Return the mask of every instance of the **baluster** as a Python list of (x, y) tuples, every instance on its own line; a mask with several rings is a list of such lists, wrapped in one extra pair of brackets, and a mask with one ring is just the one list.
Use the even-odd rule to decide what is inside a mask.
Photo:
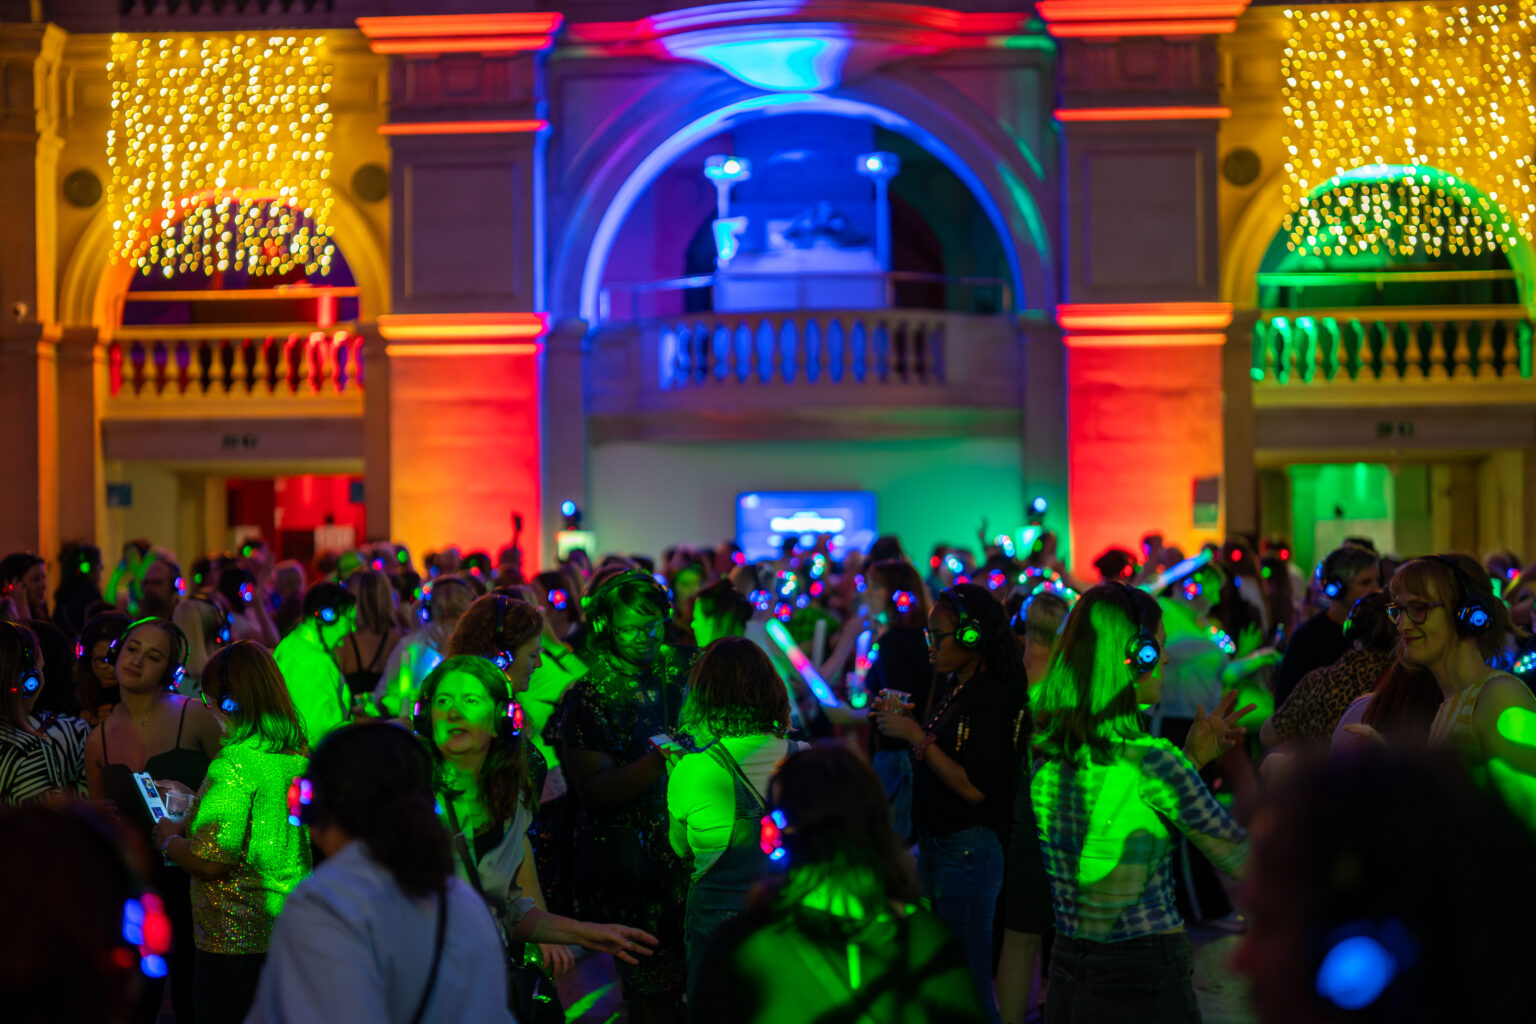
[(842, 382), (845, 372), (847, 351), (846, 336), (841, 319), (834, 319), (829, 322), (827, 342), (828, 376), (831, 383), (838, 384)]
[(1409, 323), (1404, 355), (1404, 366), (1403, 379), (1410, 382), (1417, 382), (1424, 380), (1424, 354), (1421, 342), (1421, 334), (1425, 325), (1421, 322)]
[(713, 378), (717, 384), (725, 381), (730, 368), (732, 347), (730, 331), (724, 323), (717, 323), (711, 336), (712, 340)]
[(336, 371), (335, 382), (335, 391), (339, 394), (344, 394), (348, 385), (356, 377), (348, 334), (344, 331), (337, 331), (330, 339)]
[(122, 365), (123, 357), (123, 351), (121, 343), (114, 339), (108, 346), (107, 357), (109, 372), (109, 391), (112, 396), (118, 395), (122, 389), (123, 381)]
[(1435, 321), (1432, 325), (1431, 341), (1428, 356), (1429, 363), (1428, 376), (1429, 380), (1445, 380), (1448, 376), (1446, 367), (1447, 355), (1445, 343), (1445, 332), (1450, 323), (1443, 321)]
[(657, 368), (658, 386), (660, 390), (669, 390), (676, 386), (678, 362), (678, 340), (676, 331), (671, 325), (663, 325), (658, 329), (657, 352)]
[(712, 337), (705, 322), (699, 321), (692, 326), (690, 337), (695, 352), (694, 365), (695, 380), (700, 386), (709, 380), (713, 372), (712, 353)]
[(865, 321), (861, 317), (854, 320), (850, 333), (850, 354), (852, 375), (854, 380), (859, 383), (864, 383), (866, 379), (868, 348), (868, 333)]
[(741, 322), (736, 325), (735, 335), (733, 364), (736, 383), (745, 383), (752, 370), (753, 363), (752, 354), (752, 337), (750, 328), (747, 323)]
[(1520, 362), (1518, 338), (1521, 325), (1519, 321), (1504, 321), (1504, 344), (1501, 352), (1499, 374), (1500, 379), (1512, 379), (1518, 376)]
[(1456, 321), (1456, 342), (1452, 351), (1452, 364), (1450, 368), (1450, 377), (1455, 378), (1464, 378), (1472, 375), (1471, 354), (1468, 338), (1472, 325), (1470, 321)]
[(1397, 376), (1398, 349), (1396, 336), (1398, 324), (1383, 324), (1380, 354), (1380, 366), (1376, 372), (1365, 379), (1369, 382), (1376, 383)]
[(793, 314), (785, 316), (778, 335), (778, 346), (782, 380), (786, 383), (793, 383), (797, 374), (796, 350), (799, 343), (799, 334), (798, 325)]
[(141, 395), (145, 382), (145, 367), (147, 358), (144, 346), (141, 341), (133, 341), (130, 346), (129, 353), (133, 391), (136, 396)]
[(159, 339), (153, 343), (152, 358), (155, 372), (154, 377), (155, 393), (159, 396), (164, 396), (168, 378), (167, 368), (168, 362), (168, 353), (165, 341)]
[(757, 374), (760, 384), (771, 384), (774, 379), (774, 346), (775, 334), (772, 321), (765, 316), (758, 324), (754, 345)]
[(319, 394), (325, 390), (327, 385), (335, 374), (331, 362), (331, 352), (327, 335), (321, 330), (310, 332), (305, 345), (310, 370), (309, 381), (311, 394)]
[(200, 390), (203, 395), (207, 395), (211, 388), (213, 380), (213, 352), (209, 339), (199, 339), (196, 345), (196, 359), (198, 366), (198, 374), (197, 378)]
[(911, 379), (918, 383), (928, 383), (929, 379), (926, 346), (928, 327), (927, 323), (917, 322), (911, 326), (910, 341), (910, 369)]
[(1498, 321), (1486, 321), (1479, 321), (1479, 345), (1477, 351), (1477, 364), (1475, 373), (1478, 378), (1489, 378), (1496, 374), (1493, 334), (1498, 325)]
[(299, 349), (299, 336), (292, 332), (282, 344), (281, 353), (282, 357), (281, 361), (279, 382), (286, 386), (290, 394), (297, 394), (300, 377), (300, 365), (301, 353)]
[(947, 361), (945, 321), (941, 320), (935, 322), (927, 338), (930, 378), (932, 383), (941, 385), (946, 382)]
[(191, 351), (186, 340), (180, 340), (175, 343), (173, 354), (176, 367), (176, 389), (178, 395), (185, 396), (190, 382)]
[(239, 340), (237, 370), (239, 374), (239, 383), (243, 388), (246, 395), (254, 394), (261, 379), (260, 367), (262, 363), (264, 339), (246, 337)]
[(882, 321), (874, 328), (873, 339), (873, 359), (877, 379), (882, 383), (886, 383), (890, 378), (890, 338), (886, 323)]
[(803, 353), (806, 381), (810, 384), (816, 384), (821, 377), (823, 354), (821, 339), (821, 325), (819, 319), (809, 316), (805, 324), (803, 343)]

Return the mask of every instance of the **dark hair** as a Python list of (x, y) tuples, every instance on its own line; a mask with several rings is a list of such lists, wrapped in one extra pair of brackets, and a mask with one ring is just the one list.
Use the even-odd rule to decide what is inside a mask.
[(621, 608), (662, 617), (670, 617), (671, 605), (664, 588), (640, 570), (620, 569), (613, 572), (595, 574), (588, 587), (588, 596), (583, 599), (583, 609), (595, 631), (590, 644), (600, 649), (611, 649), (613, 630), (604, 628), (610, 626), (617, 610)]
[(1490, 661), (1506, 651), (1511, 634), (1522, 635), (1513, 625), (1507, 605), (1494, 593), (1490, 579), (1479, 562), (1469, 554), (1452, 553), (1411, 559), (1400, 566), (1391, 581), (1391, 589), (1423, 598), (1435, 597), (1443, 602), (1448, 619), (1454, 624), (1458, 605), (1465, 600), (1474, 599), (1488, 611), (1491, 621), (1489, 628), (1475, 639), (1481, 656)]
[(23, 703), (23, 697), (17, 684), (21, 671), (32, 666), (24, 657), (25, 650), (29, 649), (35, 654), (37, 647), (36, 638), (26, 626), (7, 620), (0, 623), (0, 722), (23, 732), (36, 732), (28, 722)]
[(1426, 745), (1431, 727), (1443, 699), (1443, 695), (1432, 673), (1425, 669), (1394, 660), (1379, 680), (1362, 715), (1362, 723), (1371, 726), (1394, 744), (1422, 748)]
[(9, 584), (21, 580), (34, 566), (45, 565), (44, 559), (29, 552), (17, 552), (6, 555), (0, 562), (0, 584)]
[(1344, 625), (1345, 636), (1351, 643), (1358, 644), (1364, 650), (1381, 653), (1391, 653), (1398, 643), (1397, 631), (1386, 611), (1389, 600), (1385, 594), (1373, 592), (1356, 601)]
[(252, 602), (254, 602), (255, 577), (247, 570), (237, 565), (227, 565), (219, 574), (216, 589), (224, 598), (230, 608), (242, 613), (248, 603), (241, 593), (242, 587), (249, 587), (252, 592)]
[(1261, 561), (1260, 576), (1271, 623), (1278, 626), (1283, 624), (1288, 635), (1295, 625), (1296, 611), (1288, 560), (1268, 554)]
[(701, 728), (711, 736), (721, 738), (768, 734), (783, 738), (790, 724), (790, 708), (786, 689), (766, 653), (754, 641), (729, 635), (713, 641), (701, 653), (694, 664), (680, 718), (681, 727), (691, 730)]
[[(61, 586), (67, 583), (83, 579), (93, 570), (101, 568), (102, 562), (100, 550), (96, 545), (82, 542), (68, 542), (62, 546), (59, 558), (62, 579)], [(86, 570), (81, 570), (81, 563), (86, 563)]]
[[(1536, 839), (1491, 786), (1477, 784), (1461, 762), (1448, 753), (1413, 754), (1367, 748), (1347, 757), (1328, 759), (1297, 774), (1279, 789), (1256, 823), (1248, 884), (1262, 885), (1298, 919), (1311, 956), (1292, 966), (1291, 984), (1303, 991), (1280, 989), (1312, 1002), (1326, 1019), (1344, 1019), (1314, 995), (1318, 965), (1331, 944), (1361, 928), (1381, 938), (1397, 961), (1388, 985), (1369, 1006), (1348, 1013), (1348, 1019), (1369, 1022), (1511, 1021), (1528, 1018), (1530, 997), (1528, 920), (1522, 901), (1507, 898), (1510, 882), (1526, 876), (1536, 856)], [(1469, 839), (1475, 844), (1475, 868), (1466, 864)]]
[(115, 1021), (129, 1019), (138, 987), (138, 950), (126, 947), (123, 937), (124, 904), (143, 895), (143, 843), (116, 822), (97, 817), (92, 809), (78, 803), (65, 809), (36, 806), (0, 808), (0, 875), (7, 879), (6, 926), (0, 934), (0, 988), (8, 1021), (24, 1024), (58, 1021)]
[(201, 676), (204, 692), (212, 696), (227, 694), (239, 704), (239, 714), (234, 717), (229, 736), (231, 741), (242, 741), (255, 737), (262, 748), (274, 753), (303, 753), (307, 751), (303, 724), (294, 706), (283, 676), (271, 654), (262, 645), (250, 640), (240, 640), (220, 649), (209, 658)]
[(44, 620), (30, 620), (25, 623), (36, 639), (38, 652), (43, 658), (43, 686), (33, 708), (37, 711), (74, 716), (78, 714), (73, 677), (75, 659), (74, 646), (61, 629), (52, 622)]
[[(1380, 557), (1375, 551), (1353, 543), (1346, 544), (1330, 552), (1323, 560), (1320, 567), (1320, 577), (1324, 580), (1333, 577), (1347, 585), (1362, 571), (1368, 568), (1379, 567)], [(1477, 574), (1483, 575), (1480, 566)]]
[(905, 560), (905, 555), (898, 536), (891, 534), (879, 536), (873, 543), (868, 550), (866, 557), (867, 561), (872, 562), (891, 560)]
[[(81, 710), (93, 712), (103, 704), (109, 702), (107, 692), (95, 675), (93, 663), (94, 657), (93, 650), (96, 644), (102, 641), (112, 642), (119, 638), (126, 630), (132, 620), (124, 613), (113, 610), (96, 615), (87, 621), (81, 633), (77, 646), (79, 654), (74, 666), (74, 685), (77, 704)], [(117, 696), (114, 688), (111, 703), (117, 703)]]
[[(919, 628), (925, 627), (930, 606), (927, 589), (915, 566), (903, 559), (888, 559), (872, 563), (865, 571), (866, 585), (873, 584), (889, 592), (892, 596), (884, 609), (870, 609), (875, 615), (884, 610), (889, 625)], [(903, 614), (896, 603), (894, 595), (901, 590), (912, 594), (914, 599), (907, 612)]]
[(1131, 552), (1119, 547), (1111, 547), (1102, 553), (1092, 564), (1104, 581), (1131, 579), (1136, 573), (1140, 565)]
[(842, 744), (828, 741), (790, 755), (770, 781), (769, 804), (786, 818), (783, 839), (790, 870), (782, 885), (769, 891), (780, 904), (796, 903), (830, 877), (855, 890), (864, 907), (880, 907), (890, 900), (914, 904), (920, 896), (910, 859), (897, 840), (883, 786), (867, 762)]
[[(501, 822), (511, 821), (515, 817), (519, 801), (523, 801), (530, 810), (536, 810), (539, 793), (534, 793), (532, 775), (527, 763), (526, 736), (519, 736), (510, 743), (493, 740), (480, 774), (481, 785), (488, 807)], [(422, 715), (428, 717), (438, 687), (448, 675), (465, 674), (477, 679), (498, 709), (504, 709), (512, 699), (506, 675), (490, 661), (475, 655), (455, 654), (437, 665), (424, 680), (418, 697)], [(440, 778), (445, 762), (429, 730), (422, 738), (429, 753), (434, 768), (435, 784)], [(515, 604), (511, 607), (529, 608), (524, 604)]]
[(306, 813), (306, 822), (334, 826), (365, 843), (372, 858), (387, 868), (402, 891), (414, 897), (443, 892), (453, 867), (449, 837), (436, 816), (431, 759), (420, 743), (396, 724), (374, 721), (348, 725), (329, 734), (312, 753), (306, 774), (312, 785), (312, 801)]
[(580, 586), (572, 583), (573, 572), (568, 575), (565, 571), (547, 570), (536, 575), (533, 582), (546, 593), (556, 589), (563, 590), (567, 596), (568, 602), (564, 613), (569, 621), (574, 623), (582, 621), (580, 595)]
[(333, 608), (343, 613), (350, 610), (356, 606), (356, 599), (342, 584), (329, 580), (322, 580), (308, 587), (305, 593), (303, 605), (303, 616), (307, 619), (316, 615), (325, 608)]
[(1120, 583), (1102, 583), (1087, 590), (1073, 608), (1057, 644), (1045, 679), (1036, 696), (1034, 755), (1052, 760), (1075, 762), (1085, 755), (1095, 763), (1113, 763), (1123, 742), (1142, 737), (1145, 733), (1135, 692), (1136, 671), (1127, 665), (1126, 650), (1139, 629), (1153, 635), (1162, 619), (1161, 605), (1145, 591)]
[(751, 617), (753, 609), (750, 600), (733, 586), (728, 579), (719, 579), (700, 590), (695, 598), (695, 606), (708, 621), (722, 623), (727, 635), (740, 636)]
[(521, 596), (499, 590), (474, 601), (458, 619), (444, 649), (446, 656), (470, 655), (486, 658), (503, 651), (513, 653), (519, 647), (540, 636), (543, 626), (542, 613), (525, 602)]
[(1027, 698), (1028, 686), (1018, 639), (1010, 628), (1004, 607), (987, 588), (976, 584), (958, 584), (940, 593), (934, 606), (947, 608), (956, 615), (957, 620), (967, 620), (977, 625), (981, 632), (979, 651), (984, 669), (1005, 686), (1018, 706), (1022, 707)]

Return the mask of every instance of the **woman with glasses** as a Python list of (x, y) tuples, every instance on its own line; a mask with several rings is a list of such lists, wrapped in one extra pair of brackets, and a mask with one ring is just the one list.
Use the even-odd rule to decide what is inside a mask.
[(568, 692), (559, 729), (566, 777), (578, 802), (572, 884), (578, 914), (583, 918), (617, 922), (651, 932), (661, 940), (655, 955), (636, 965), (618, 963), (629, 1000), (630, 1020), (650, 1024), (672, 1021), (685, 987), (684, 914), (690, 871), (669, 844), (666, 796), (667, 745), (651, 741), (676, 730), (686, 683), (698, 650), (664, 644), (664, 630), (672, 611), (667, 591), (650, 576), (635, 570), (616, 569), (594, 575), (582, 606), (593, 631), (586, 655), (591, 669)]
[[(1508, 650), (1514, 629), (1507, 606), (1494, 594), (1489, 578), (1472, 556), (1454, 553), (1413, 559), (1403, 564), (1391, 579), (1387, 612), (1398, 629), (1400, 660), (1431, 672), (1444, 698), (1430, 729), (1430, 744), (1456, 747), (1478, 763), (1492, 766), (1496, 778), (1516, 773), (1527, 781), (1536, 774), (1536, 748), (1527, 739), (1536, 717), (1536, 700), (1523, 682), (1507, 672), (1489, 667)], [(1371, 735), (1372, 729), (1364, 725), (1350, 727), (1357, 734)]]
[(198, 1024), (239, 1024), (252, 1005), (274, 924), (288, 895), (311, 871), (311, 852), (307, 830), (289, 825), (287, 795), (292, 780), (304, 773), (308, 754), (302, 725), (272, 655), (257, 642), (243, 639), (217, 651), (205, 664), (203, 696), (229, 724), (228, 736), (198, 792), (193, 809), (181, 821), (166, 817), (155, 826), (153, 837), (163, 856), (190, 874), (195, 947), (194, 998)]
[(1002, 606), (984, 587), (963, 583), (939, 594), (928, 617), (927, 637), (931, 659), (939, 681), (924, 725), (909, 715), (877, 711), (873, 715), (882, 734), (910, 743), (913, 766), (913, 818), (918, 838), (918, 876), (938, 916), (950, 926), (964, 947), (977, 995), (989, 1021), (1001, 1020), (992, 986), (993, 923), (1004, 870), (1003, 842), (1009, 827), (1027, 694), (1022, 657)]

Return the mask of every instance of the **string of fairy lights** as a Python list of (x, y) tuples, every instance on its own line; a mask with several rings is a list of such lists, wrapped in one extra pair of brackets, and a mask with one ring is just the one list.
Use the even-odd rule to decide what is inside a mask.
[(143, 275), (242, 270), (256, 276), (286, 274), (299, 267), (309, 274), (327, 274), (335, 254), (327, 219), (332, 206), (330, 149), (332, 68), (326, 63), (323, 37), (276, 35), (145, 37), (118, 34), (113, 37), (108, 73), (113, 94), (108, 153), (111, 176), (109, 192), (118, 257), (131, 260)]
[(1517, 236), (1529, 237), (1536, 208), (1536, 104), (1530, 75), (1535, 0), (1483, 5), (1387, 4), (1366, 7), (1289, 10), (1290, 32), (1282, 58), (1283, 112), (1288, 123), (1286, 199), (1292, 210), (1286, 224), (1290, 249), (1308, 255), (1468, 256), (1498, 249)]

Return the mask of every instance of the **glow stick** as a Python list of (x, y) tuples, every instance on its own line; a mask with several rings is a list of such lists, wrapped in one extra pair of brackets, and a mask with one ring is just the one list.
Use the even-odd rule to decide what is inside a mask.
[(1212, 562), (1212, 552), (1208, 548), (1200, 553), (1165, 570), (1149, 584), (1142, 585), (1141, 589), (1155, 595), (1169, 585), (1185, 578)]
[(812, 665), (809, 658), (799, 649), (782, 623), (771, 619), (766, 624), (766, 629), (769, 635), (789, 659), (796, 672), (802, 677), (813, 694), (822, 706), (832, 708), (839, 707), (840, 703), (827, 684)]

